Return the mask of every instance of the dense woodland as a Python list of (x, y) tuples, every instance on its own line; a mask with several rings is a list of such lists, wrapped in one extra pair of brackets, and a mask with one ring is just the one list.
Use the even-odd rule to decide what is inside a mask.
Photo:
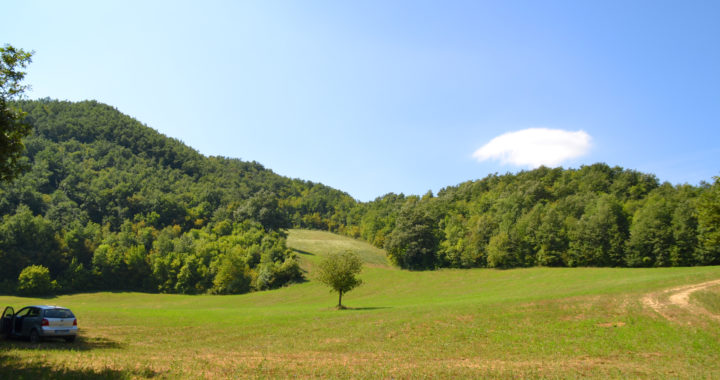
[(384, 248), (393, 262), (406, 269), (459, 268), (484, 267), (505, 268), (535, 266), (599, 266), (630, 267), (720, 265), (720, 178), (712, 184), (674, 186), (659, 182), (655, 176), (601, 164), (595, 164), (577, 169), (541, 168), (516, 174), (494, 175), (441, 190), (437, 196), (432, 195), (403, 197), (391, 194), (360, 206), (352, 228), (344, 230)]
[(92, 101), (74, 103), (46, 100), (18, 102), (34, 131), (25, 141), (24, 165), (29, 169), (15, 181), (0, 184), (0, 286), (4, 292), (15, 292), (22, 271), (33, 264), (47, 268), (56, 291), (132, 290), (191, 293), (236, 293), (278, 287), (303, 278), (293, 254), (286, 246), (284, 229), (293, 225), (311, 228), (336, 228), (332, 217), (337, 209), (355, 207), (355, 201), (346, 194), (323, 185), (279, 176), (257, 163), (219, 157), (205, 157), (179, 141), (165, 136), (108, 106)]
[(275, 288), (304, 278), (293, 252), (287, 248), (285, 228), (296, 227), (328, 230), (363, 239), (387, 250), (390, 260), (403, 268), (417, 270), (445, 267), (602, 266), (675, 266), (720, 264), (720, 179), (711, 184), (674, 186), (659, 182), (655, 176), (598, 163), (577, 169), (545, 168), (504, 175), (492, 175), (419, 197), (390, 194), (362, 204), (345, 193), (320, 184), (279, 176), (258, 163), (220, 157), (206, 157), (179, 141), (163, 135), (106, 105), (91, 101), (76, 103), (47, 100), (18, 102), (34, 131), (25, 141), (24, 174), (12, 182), (0, 183), (0, 292), (36, 292), (38, 278), (47, 280), (46, 288), (59, 292), (118, 290), (227, 294)]

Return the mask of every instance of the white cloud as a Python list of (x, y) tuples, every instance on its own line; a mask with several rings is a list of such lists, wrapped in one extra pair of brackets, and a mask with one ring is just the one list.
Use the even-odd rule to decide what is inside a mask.
[(494, 138), (475, 152), (472, 156), (480, 161), (497, 160), (504, 164), (511, 164), (519, 166), (527, 166), (531, 168), (536, 168), (542, 165), (553, 167), (559, 166), (564, 161), (585, 155), (589, 151), (591, 144), (591, 136), (581, 130), (573, 132), (558, 129), (538, 128), (531, 128), (518, 131), (506, 133)]

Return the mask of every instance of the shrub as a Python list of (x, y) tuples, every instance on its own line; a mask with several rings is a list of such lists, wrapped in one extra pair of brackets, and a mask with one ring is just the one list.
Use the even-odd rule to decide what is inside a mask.
[(55, 281), (51, 280), (50, 274), (48, 268), (40, 265), (32, 265), (23, 269), (18, 278), (18, 285), (17, 289), (19, 294), (29, 296), (35, 296), (48, 295), (53, 293), (57, 285)]

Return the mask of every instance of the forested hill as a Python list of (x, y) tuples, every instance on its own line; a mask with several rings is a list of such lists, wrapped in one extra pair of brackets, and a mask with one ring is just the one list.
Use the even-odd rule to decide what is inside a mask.
[(279, 176), (257, 163), (219, 157), (206, 157), (179, 141), (165, 136), (109, 106), (92, 101), (74, 103), (44, 99), (19, 103), (33, 129), (32, 135), (25, 140), (28, 171), (14, 182), (0, 184), (0, 263), (0, 282), (5, 291), (31, 286), (17, 282), (22, 270), (34, 264), (46, 267), (58, 290), (121, 289), (193, 293), (200, 292), (232, 293), (278, 286), (300, 279), (300, 273), (285, 243), (283, 229), (292, 225), (331, 228), (333, 215), (354, 207), (355, 202), (349, 195), (320, 184)]
[(445, 188), (434, 197), (431, 192), (422, 197), (390, 194), (369, 203), (359, 205), (353, 227), (347, 231), (385, 248), (391, 260), (402, 267), (412, 269), (428, 269), (440, 267), (494, 267), (503, 268), (533, 266), (679, 266), (720, 264), (720, 178), (713, 183), (699, 186), (662, 184), (655, 176), (604, 164), (594, 164), (576, 169), (540, 168), (515, 174), (491, 175), (483, 179)]
[(163, 135), (106, 105), (91, 101), (77, 103), (46, 100), (19, 102), (35, 132), (25, 140), (27, 171), (14, 182), (0, 184), (0, 292), (32, 294), (52, 291), (131, 290), (189, 293), (237, 293), (272, 288), (303, 279), (292, 252), (286, 246), (284, 228), (297, 227), (328, 230), (363, 239), (386, 249), (390, 260), (406, 269), (544, 266), (672, 266), (720, 264), (720, 178), (712, 184), (674, 186), (660, 181), (653, 175), (599, 163), (574, 169), (542, 168), (513, 174), (491, 175), (421, 196), (389, 194), (361, 204), (345, 193), (320, 184), (279, 176), (258, 163), (220, 157), (205, 157), (183, 143)]

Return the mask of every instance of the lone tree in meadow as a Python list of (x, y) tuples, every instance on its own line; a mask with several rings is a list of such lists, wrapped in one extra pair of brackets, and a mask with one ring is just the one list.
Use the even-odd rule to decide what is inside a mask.
[(342, 253), (331, 255), (323, 259), (320, 263), (317, 279), (339, 293), (339, 299), (337, 307), (340, 309), (346, 308), (342, 305), (342, 295), (362, 284), (362, 280), (354, 277), (362, 271), (362, 262), (358, 255), (352, 251), (344, 251)]

